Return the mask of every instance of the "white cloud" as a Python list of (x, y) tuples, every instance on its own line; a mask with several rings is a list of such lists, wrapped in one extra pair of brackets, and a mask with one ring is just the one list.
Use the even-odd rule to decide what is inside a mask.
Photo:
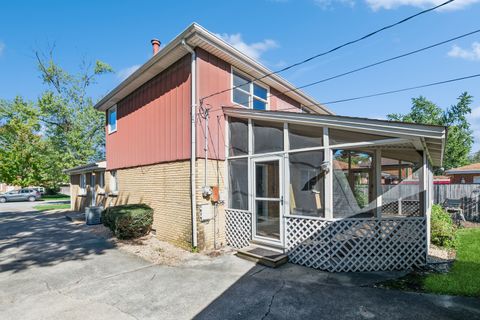
[(124, 80), (134, 72), (141, 66), (139, 65), (132, 65), (132, 66), (119, 70), (116, 74), (117, 78), (121, 80), (122, 81)]
[(471, 50), (467, 49), (464, 49), (456, 45), (454, 45), (448, 53), (448, 56), (468, 60), (480, 60), (480, 42), (473, 42), (471, 46)]
[[(365, 0), (368, 5), (375, 11), (382, 9), (390, 10), (391, 9), (395, 9), (401, 6), (410, 6), (423, 8), (432, 7), (440, 4), (446, 1), (444, 0)], [(476, 3), (480, 1), (480, 0), (456, 0), (438, 9), (441, 10), (457, 10), (462, 9), (467, 6)]]
[(5, 44), (4, 43), (0, 41), (0, 57), (2, 55), (5, 48)]
[(242, 39), (242, 35), (239, 33), (233, 34), (229, 34), (223, 33), (225, 34), (216, 34), (221, 38), (243, 53), (254, 59), (259, 60), (262, 54), (271, 49), (277, 48), (278, 46), (277, 42), (270, 39), (266, 39), (262, 41), (248, 44)]
[(480, 107), (475, 107), (477, 108), (473, 108), (471, 113), (470, 118), (473, 120), (480, 120)]

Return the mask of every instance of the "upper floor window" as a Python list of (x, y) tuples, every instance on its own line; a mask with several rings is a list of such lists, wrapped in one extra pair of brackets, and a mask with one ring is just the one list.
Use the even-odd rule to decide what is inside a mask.
[(268, 105), (268, 89), (254, 82), (249, 78), (241, 74), (236, 71), (232, 70), (233, 83), (232, 98), (233, 102), (251, 109), (262, 110), (266, 110)]
[(117, 129), (117, 107), (116, 105), (107, 110), (109, 111), (107, 112), (108, 124), (108, 133), (112, 133), (116, 131)]

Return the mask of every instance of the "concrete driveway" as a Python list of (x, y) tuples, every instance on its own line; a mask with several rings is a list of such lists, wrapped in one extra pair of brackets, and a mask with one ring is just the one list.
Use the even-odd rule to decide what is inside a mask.
[(396, 275), (389, 273), (331, 274), (288, 264), (278, 269), (268, 269), (229, 255), (213, 258), (199, 257), (180, 267), (153, 265), (132, 255), (116, 249), (108, 242), (89, 233), (85, 229), (67, 222), (62, 214), (43, 214), (33, 211), (10, 208), (7, 213), (0, 208), (0, 319), (255, 319), (480, 319), (480, 301), (475, 299), (408, 293), (365, 287), (376, 281)]

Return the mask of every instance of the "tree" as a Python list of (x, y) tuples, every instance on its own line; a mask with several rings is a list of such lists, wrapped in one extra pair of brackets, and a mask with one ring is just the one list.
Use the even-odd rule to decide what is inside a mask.
[(20, 97), (16, 97), (12, 102), (4, 101), (0, 101), (0, 119), (2, 119), (0, 125), (0, 181), (10, 184), (22, 186), (37, 185), (41, 183), (42, 179), (42, 165), (44, 161), (45, 142), (42, 139), (40, 133), (41, 128), (38, 110), (30, 103), (25, 101)]
[(473, 132), (470, 127), (467, 117), (471, 112), (472, 96), (465, 92), (457, 98), (457, 103), (444, 110), (429, 100), (422, 96), (412, 99), (412, 107), (410, 112), (406, 114), (391, 114), (387, 115), (388, 119), (398, 121), (447, 126), (448, 130), (443, 167), (447, 169), (465, 165), (470, 162), (469, 156), (473, 143)]
[(480, 163), (480, 151), (476, 151), (478, 152), (473, 153), (470, 158), (470, 162), (473, 163)]
[(82, 62), (80, 73), (76, 74), (69, 73), (58, 65), (54, 60), (53, 49), (47, 55), (37, 52), (36, 55), (41, 78), (47, 87), (38, 100), (39, 117), (42, 124), (47, 146), (47, 152), (50, 159), (43, 171), (43, 178), (49, 188), (56, 188), (60, 182), (65, 182), (67, 178), (63, 173), (64, 169), (78, 165), (105, 159), (105, 133), (104, 128), (105, 118), (103, 113), (93, 109), (93, 100), (88, 94), (88, 88), (95, 83), (98, 76), (108, 73), (113, 72), (112, 68), (104, 62), (96, 61), (94, 65)]

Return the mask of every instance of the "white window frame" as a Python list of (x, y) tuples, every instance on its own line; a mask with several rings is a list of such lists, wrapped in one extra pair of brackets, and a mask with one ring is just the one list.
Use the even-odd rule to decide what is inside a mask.
[[(248, 80), (249, 81), (248, 86), (249, 84), (249, 92), (248, 92), (241, 88), (235, 88), (241, 91), (248, 95), (248, 108), (253, 110), (253, 105), (254, 99), (260, 100), (266, 104), (265, 110), (270, 110), (270, 87), (261, 83), (257, 81), (253, 81), (254, 78), (243, 72), (237, 69), (232, 66), (231, 69), (231, 89), (232, 87), (231, 94), (231, 102), (234, 104), (245, 108), (245, 106), (234, 101), (234, 73)], [(264, 99), (255, 95), (254, 94), (254, 84), (266, 90), (267, 92), (267, 99)]]
[[(118, 112), (117, 105), (115, 105), (113, 106), (107, 110), (107, 119), (108, 133), (111, 134), (117, 131), (118, 127)], [(116, 117), (115, 120), (115, 129), (112, 130), (110, 122), (110, 113), (113, 112), (114, 109)]]

